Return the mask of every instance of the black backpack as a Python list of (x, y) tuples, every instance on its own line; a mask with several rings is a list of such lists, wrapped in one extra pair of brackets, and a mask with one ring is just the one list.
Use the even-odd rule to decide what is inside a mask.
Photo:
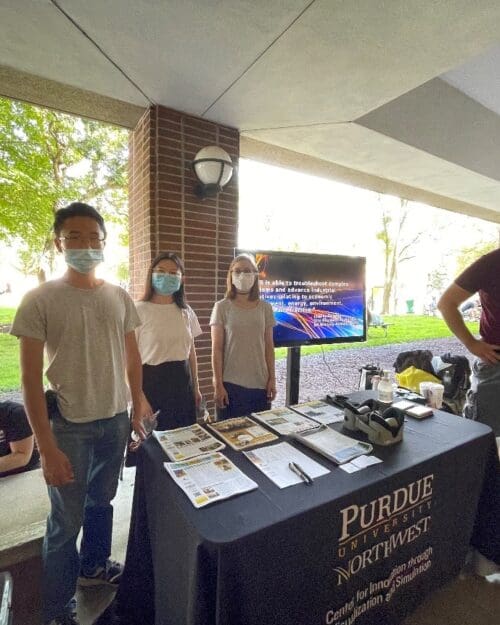
[(412, 366), (432, 374), (439, 378), (444, 387), (444, 402), (443, 409), (461, 416), (465, 403), (467, 390), (470, 388), (470, 380), (471, 370), (469, 362), (467, 358), (463, 356), (453, 356), (448, 352), (441, 357), (443, 362), (450, 363), (450, 367), (448, 367), (437, 374), (434, 371), (432, 364), (432, 358), (433, 354), (428, 350), (414, 350), (402, 352), (398, 355), (394, 364), (395, 372), (399, 373), (409, 367)]
[(431, 374), (435, 376), (432, 364), (432, 353), (428, 350), (413, 350), (411, 351), (405, 351), (399, 353), (393, 365), (396, 373), (400, 373), (409, 367), (412, 366)]
[(446, 402), (457, 414), (461, 414), (465, 402), (467, 390), (470, 388), (470, 382), (471, 370), (469, 362), (467, 358), (463, 356), (453, 356), (449, 353), (445, 353), (442, 357), (443, 362), (452, 364), (441, 372), (439, 376), (444, 386), (444, 398)]

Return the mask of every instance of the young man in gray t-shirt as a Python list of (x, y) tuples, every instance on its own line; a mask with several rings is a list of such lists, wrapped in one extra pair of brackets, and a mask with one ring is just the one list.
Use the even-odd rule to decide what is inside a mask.
[[(25, 408), (37, 441), (51, 505), (43, 547), (42, 614), (44, 624), (76, 625), (74, 595), (77, 579), (84, 585), (104, 584), (117, 585), (121, 575), (121, 565), (110, 560), (113, 511), (110, 501), (114, 498), (129, 428), (125, 371), (128, 378), (134, 413), (133, 428), (144, 438), (143, 419), (151, 414), (151, 409), (142, 392), (142, 367), (134, 332), (140, 322), (133, 303), (125, 291), (96, 277), (95, 268), (102, 261), (106, 235), (103, 219), (95, 209), (83, 203), (74, 203), (56, 212), (54, 227), (56, 249), (65, 256), (67, 271), (61, 279), (47, 282), (27, 294), (17, 311), (11, 332), (20, 338), (21, 367)], [(56, 405), (49, 412), (43, 390), (43, 349), (47, 354), (46, 376), (56, 396)], [(80, 553), (76, 550), (76, 539), (83, 525), (83, 535)]]

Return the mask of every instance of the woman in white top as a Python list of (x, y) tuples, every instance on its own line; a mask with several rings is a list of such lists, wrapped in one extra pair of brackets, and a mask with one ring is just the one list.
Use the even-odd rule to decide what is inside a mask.
[(212, 359), (214, 394), (219, 419), (247, 415), (251, 413), (268, 409), (276, 393), (274, 345), (273, 340), (274, 314), (270, 304), (260, 299), (258, 280), (258, 269), (253, 256), (246, 254), (240, 254), (231, 262), (227, 276), (227, 288), (225, 298), (215, 303), (210, 320), (212, 340)]
[(194, 311), (186, 304), (184, 290), (184, 267), (180, 258), (174, 253), (166, 252), (157, 256), (153, 261), (148, 271), (144, 294), (141, 300), (135, 303), (142, 325), (136, 329), (137, 341), (143, 365), (143, 390), (153, 409), (160, 410), (157, 429), (162, 430), (190, 425), (196, 421), (196, 410), (201, 400), (197, 372), (197, 361), (194, 340), (202, 331)]

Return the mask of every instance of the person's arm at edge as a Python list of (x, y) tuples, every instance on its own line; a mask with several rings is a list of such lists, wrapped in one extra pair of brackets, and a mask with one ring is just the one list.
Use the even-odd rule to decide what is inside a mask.
[(225, 332), (223, 326), (219, 324), (215, 324), (211, 326), (212, 350), (212, 365), (213, 377), (214, 399), (217, 407), (222, 408), (228, 404), (228, 395), (223, 383), (223, 362), (224, 336)]
[(34, 445), (34, 436), (32, 435), (17, 441), (13, 441), (9, 443), (11, 453), (0, 458), (0, 473), (6, 472), (21, 468), (27, 465), (30, 461)]
[(136, 338), (135, 329), (125, 334), (126, 367), (128, 383), (132, 400), (133, 409), (132, 426), (134, 430), (142, 439), (146, 438), (146, 434), (143, 425), (143, 419), (152, 415), (152, 410), (142, 390), (142, 364)]
[(452, 283), (446, 290), (441, 297), (438, 303), (438, 307), (447, 325), (452, 332), (469, 351), (484, 361), (489, 363), (494, 364), (500, 360), (500, 355), (495, 350), (499, 346), (492, 345), (474, 337), (467, 327), (460, 312), (459, 307), (463, 302), (469, 298), (472, 294), (455, 283)]
[(195, 346), (193, 338), (189, 357), (189, 363), (191, 374), (195, 404), (198, 409), (201, 402), (201, 393), (199, 387), (197, 358)]
[(268, 379), (266, 387), (268, 400), (272, 401), (275, 399), (277, 391), (276, 390), (275, 363), (275, 355), (273, 335), (273, 326), (265, 328), (265, 357), (268, 373)]
[(44, 342), (30, 337), (20, 336), (20, 358), (24, 403), (27, 416), (36, 439), (40, 454), (42, 467), (45, 479), (48, 485), (55, 486), (61, 486), (74, 480), (73, 468), (67, 457), (58, 447), (50, 426), (43, 386), (43, 358)]

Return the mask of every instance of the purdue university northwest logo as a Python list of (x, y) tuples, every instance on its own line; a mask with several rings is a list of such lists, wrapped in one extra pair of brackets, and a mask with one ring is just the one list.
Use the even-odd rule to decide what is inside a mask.
[(350, 505), (341, 510), (341, 532), (337, 549), (337, 557), (340, 562), (334, 569), (337, 574), (337, 585), (344, 583), (363, 570), (378, 562), (387, 558), (395, 551), (425, 536), (430, 527), (433, 484), (434, 474), (428, 474), (420, 479), (379, 497), (363, 505)]

